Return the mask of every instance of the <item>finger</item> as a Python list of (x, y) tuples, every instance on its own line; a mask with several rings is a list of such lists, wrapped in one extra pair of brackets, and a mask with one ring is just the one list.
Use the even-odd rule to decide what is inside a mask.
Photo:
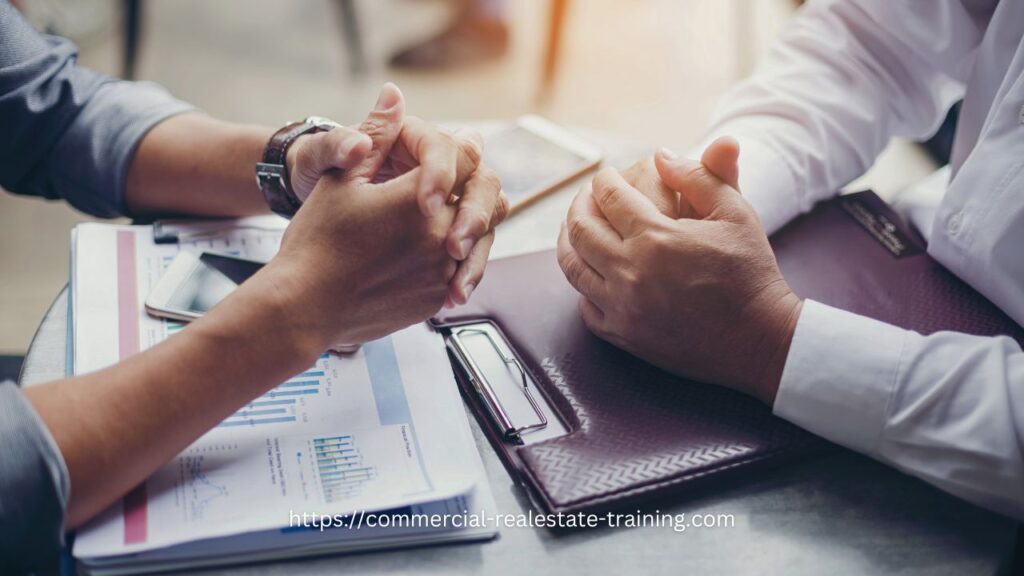
[(465, 304), (469, 299), (472, 293), (482, 280), (491, 248), (494, 242), (494, 236), (493, 232), (481, 238), (475, 245), (467, 257), (460, 263), (455, 275), (449, 284), (449, 298), (456, 304)]
[(291, 176), (293, 187), (300, 200), (304, 201), (324, 173), (333, 169), (349, 169), (363, 160), (372, 147), (372, 142), (368, 136), (354, 129), (340, 127), (328, 131), (300, 137), (289, 150), (295, 153)]
[(557, 247), (557, 258), (559, 265), (570, 284), (581, 294), (589, 299), (602, 301), (605, 294), (605, 279), (585, 261), (579, 255), (573, 248), (568, 239), (568, 234), (565, 226), (563, 226), (559, 235)]
[[(655, 161), (660, 175), (669, 186), (680, 193), (699, 218), (726, 220), (736, 220), (748, 218), (752, 212), (750, 206), (735, 189), (701, 163), (690, 159), (679, 157), (670, 151), (663, 149), (656, 155)], [(711, 154), (722, 154), (726, 153), (713, 150)], [(710, 148), (722, 140), (717, 140)]]
[(373, 143), (368, 135), (355, 129), (346, 127), (338, 127), (328, 131), (310, 135), (300, 152), (308, 155), (307, 162), (321, 172), (331, 168), (348, 169), (359, 164), (372, 149)]
[(604, 217), (593, 198), (590, 186), (584, 186), (574, 199), (567, 214), (566, 223), (567, 238), (571, 246), (586, 263), (600, 273), (615, 265), (616, 259), (616, 249), (622, 245), (622, 239)]
[(408, 119), (402, 133), (404, 147), (408, 149), (417, 163), (424, 168), (419, 186), (418, 193), (423, 211), (428, 216), (437, 212), (453, 193), (460, 191), (463, 185), (479, 165), (483, 147), (482, 137), (476, 131), (462, 130), (450, 135), (439, 128), (420, 119), (412, 117)]
[(404, 116), (404, 97), (396, 85), (389, 83), (385, 83), (380, 92), (376, 105), (357, 130), (369, 136), (372, 142), (372, 147), (361, 162), (352, 168), (349, 173), (350, 177), (372, 181), (377, 172), (381, 169), (393, 146), (402, 131)]
[(321, 173), (332, 168), (349, 169), (361, 162), (372, 147), (372, 142), (368, 135), (351, 128), (339, 127), (328, 131), (305, 135), (297, 139), (290, 149), (295, 151), (294, 165), (296, 173)]
[(463, 260), (468, 256), (474, 245), (492, 229), (492, 223), (501, 221), (505, 216), (499, 212), (507, 212), (507, 201), (503, 205), (500, 181), (495, 172), (486, 166), (481, 166), (472, 175), (463, 187), (463, 194), (458, 203), (458, 212), (447, 241), (447, 248), (450, 255), (457, 260)]
[(592, 182), (593, 197), (602, 213), (622, 238), (630, 238), (639, 234), (645, 230), (653, 223), (665, 218), (650, 200), (635, 188), (627, 183), (618, 171), (612, 168), (605, 168), (596, 175)]
[(586, 297), (581, 295), (578, 308), (581, 318), (589, 330), (600, 337), (604, 337), (606, 333), (605, 325), (605, 315), (603, 311)]
[(621, 173), (625, 181), (640, 191), (653, 202), (660, 212), (670, 218), (676, 219), (680, 217), (679, 193), (669, 188), (659, 176), (652, 157), (637, 162), (632, 166)]
[(380, 194), (385, 194), (392, 206), (398, 206), (407, 205), (412, 210), (418, 213), (419, 209), (416, 203), (416, 184), (419, 180), (421, 168), (417, 167), (408, 172), (386, 181), (373, 184)]

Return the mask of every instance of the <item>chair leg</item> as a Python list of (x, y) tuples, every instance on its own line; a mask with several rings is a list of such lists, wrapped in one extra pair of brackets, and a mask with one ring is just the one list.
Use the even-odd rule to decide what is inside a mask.
[(544, 59), (540, 86), (537, 101), (545, 101), (551, 96), (558, 66), (565, 21), (569, 0), (550, 0), (550, 16), (547, 43)]
[(358, 15), (354, 0), (339, 0), (338, 4), (340, 13), (341, 25), (348, 53), (348, 59), (351, 75), (360, 75), (365, 72), (367, 67), (360, 25), (358, 19)]
[(141, 0), (124, 0), (123, 5), (124, 31), (122, 61), (122, 78), (129, 80), (134, 80), (136, 76), (136, 68), (138, 48), (141, 32)]

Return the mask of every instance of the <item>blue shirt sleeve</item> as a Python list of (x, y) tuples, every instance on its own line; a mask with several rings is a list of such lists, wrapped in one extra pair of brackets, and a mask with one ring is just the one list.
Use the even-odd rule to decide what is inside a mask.
[(9, 2), (2, 0), (0, 4), (0, 127), (0, 186), (11, 192), (53, 199), (63, 198), (78, 209), (93, 215), (107, 217), (125, 214), (124, 191), (126, 174), (138, 143), (153, 126), (172, 115), (191, 110), (191, 106), (175, 99), (155, 84), (120, 81), (77, 65), (77, 48), (67, 40), (36, 32)]
[(0, 382), (0, 574), (29, 572), (53, 562), (57, 557), (63, 542), (64, 511), (69, 494), (69, 481), (67, 469), (57, 446), (42, 421), (17, 387), (12, 382)]

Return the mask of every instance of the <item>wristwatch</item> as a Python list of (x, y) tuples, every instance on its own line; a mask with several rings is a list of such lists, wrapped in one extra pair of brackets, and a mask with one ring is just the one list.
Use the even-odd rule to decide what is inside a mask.
[(297, 138), (306, 134), (327, 131), (342, 126), (336, 122), (319, 116), (311, 116), (300, 122), (290, 122), (274, 133), (267, 143), (261, 162), (257, 162), (255, 170), (257, 184), (272, 211), (289, 219), (297, 212), (302, 203), (292, 188), (286, 161), (288, 150)]

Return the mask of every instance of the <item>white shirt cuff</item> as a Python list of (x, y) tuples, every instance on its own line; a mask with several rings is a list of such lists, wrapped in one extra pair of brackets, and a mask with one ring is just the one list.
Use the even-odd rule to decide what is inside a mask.
[(793, 338), (773, 409), (775, 414), (807, 430), (838, 444), (872, 456), (879, 456), (882, 435), (886, 424), (890, 400), (899, 375), (901, 359), (909, 332), (894, 326), (806, 299)]
[(740, 144), (739, 169), (739, 183), (741, 193), (751, 204), (758, 215), (766, 234), (771, 235), (801, 213), (798, 192), (799, 188), (793, 173), (781, 155), (768, 144), (758, 138), (749, 136), (726, 125), (715, 130), (691, 152), (691, 157), (698, 160), (707, 146), (720, 136), (733, 136)]

